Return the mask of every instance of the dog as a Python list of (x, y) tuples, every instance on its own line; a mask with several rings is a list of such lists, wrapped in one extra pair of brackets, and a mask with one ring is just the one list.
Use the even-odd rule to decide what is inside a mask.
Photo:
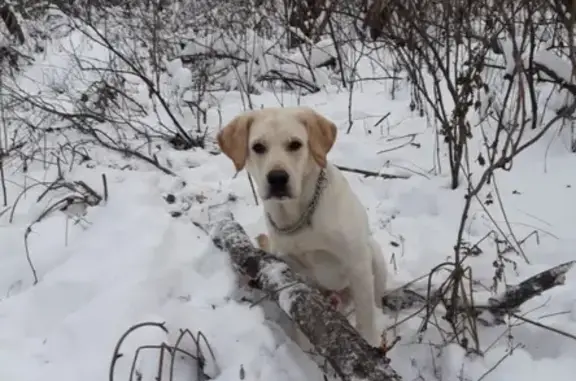
[(337, 126), (309, 107), (272, 107), (243, 113), (237, 116), (217, 134), (217, 142), (221, 150), (233, 163), (237, 172), (245, 168), (254, 180), (258, 195), (262, 199), (268, 236), (260, 243), (269, 246), (270, 252), (282, 257), (294, 270), (306, 276), (323, 289), (339, 293), (349, 292), (355, 311), (355, 328), (371, 346), (379, 346), (381, 340), (376, 319), (376, 312), (382, 305), (382, 298), (386, 291), (388, 269), (382, 250), (372, 236), (366, 211), (341, 172), (327, 160), (327, 155), (333, 146), (337, 135)]

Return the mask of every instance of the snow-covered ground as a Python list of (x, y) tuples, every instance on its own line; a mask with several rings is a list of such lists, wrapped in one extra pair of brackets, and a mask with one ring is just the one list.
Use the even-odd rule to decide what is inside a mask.
[[(181, 329), (203, 333), (215, 356), (208, 356), (207, 374), (217, 380), (276, 381), (323, 380), (315, 365), (266, 318), (261, 309), (235, 300), (236, 280), (227, 255), (216, 249), (199, 225), (206, 222), (208, 206), (228, 202), (233, 213), (252, 238), (265, 230), (261, 206), (256, 206), (246, 173), (234, 177), (233, 164), (224, 156), (200, 149), (177, 151), (165, 147), (157, 156), (178, 175), (172, 177), (141, 161), (123, 158), (102, 148), (91, 148), (89, 161), (71, 168), (63, 163), (65, 180), (82, 181), (102, 193), (102, 174), (106, 175), (109, 200), (89, 209), (79, 223), (57, 211), (33, 225), (25, 240), (26, 229), (50, 205), (70, 193), (64, 189), (37, 200), (47, 187), (34, 183), (55, 181), (57, 168), (32, 162), (26, 174), (16, 158), (5, 165), (9, 209), (0, 206), (0, 381), (95, 381), (107, 378), (115, 345), (127, 328), (142, 322), (164, 322), (169, 334), (156, 327), (143, 328), (128, 338), (120, 350), (125, 356), (117, 361), (115, 380), (127, 380), (135, 349), (142, 345), (175, 344)], [(425, 274), (452, 255), (464, 202), (464, 188), (450, 191), (447, 161), (437, 164), (435, 130), (428, 121), (409, 109), (410, 93), (401, 87), (391, 98), (390, 81), (367, 81), (356, 86), (352, 99), (352, 130), (347, 135), (350, 94), (336, 85), (327, 86), (318, 93), (302, 97), (268, 92), (252, 96), (253, 107), (300, 104), (310, 106), (336, 123), (340, 133), (329, 158), (333, 163), (350, 168), (411, 176), (407, 179), (385, 180), (346, 172), (346, 176), (367, 208), (375, 236), (384, 249), (390, 263), (392, 287), (399, 286)], [(529, 263), (514, 252), (507, 255), (518, 264), (515, 272), (509, 263), (504, 271), (509, 285), (576, 257), (576, 155), (570, 152), (566, 130), (555, 129), (518, 157), (511, 172), (498, 171), (495, 183), (485, 188), (478, 198), (494, 202), (473, 205), (465, 232), (466, 241), (476, 243), (494, 229), (495, 222), (508, 236), (511, 228), (519, 241), (533, 233), (522, 245)], [(576, 340), (511, 318), (509, 326), (479, 328), (484, 357), (468, 356), (455, 344), (442, 347), (442, 339), (432, 326), (418, 343), (418, 316), (397, 327), (401, 340), (390, 352), (391, 365), (405, 380), (538, 381), (543, 379), (570, 380), (576, 372)], [(19, 75), (19, 84), (29, 92), (47, 91), (46, 79), (73, 87), (77, 77), (69, 51), (96, 59), (103, 54), (77, 33), (48, 44), (45, 53)], [(565, 283), (524, 305), (521, 313), (532, 320), (576, 335), (576, 272), (569, 273)], [(209, 136), (244, 108), (239, 92), (219, 93), (219, 106), (208, 109)], [(469, 260), (476, 281), (489, 288), (495, 271), (496, 245), (491, 238), (482, 242), (482, 254)], [(157, 350), (141, 354), (138, 368), (145, 381), (156, 377)], [(36, 286), (26, 256), (27, 250), (40, 279)], [(360, 62), (359, 74), (372, 77), (370, 64)], [(179, 366), (179, 380), (189, 380), (186, 366)], [(478, 133), (469, 144), (474, 149), (481, 147)], [(189, 336), (183, 347), (193, 351), (193, 343)], [(142, 87), (141, 102), (146, 102), (146, 88)], [(488, 296), (490, 291), (479, 292), (478, 297)]]

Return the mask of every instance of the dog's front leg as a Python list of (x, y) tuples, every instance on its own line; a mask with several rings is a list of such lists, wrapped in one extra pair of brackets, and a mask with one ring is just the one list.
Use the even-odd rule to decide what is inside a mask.
[(375, 312), (376, 308), (375, 303), (374, 276), (372, 269), (372, 256), (369, 247), (362, 246), (351, 247), (347, 257), (349, 260), (349, 275), (351, 296), (355, 307), (356, 328), (363, 338), (371, 345), (376, 346), (380, 346), (380, 336), (376, 324)]
[(372, 253), (372, 259), (374, 279), (375, 300), (377, 309), (382, 309), (383, 299), (386, 293), (387, 288), (388, 268), (386, 260), (380, 247), (377, 242), (372, 238), (369, 243)]

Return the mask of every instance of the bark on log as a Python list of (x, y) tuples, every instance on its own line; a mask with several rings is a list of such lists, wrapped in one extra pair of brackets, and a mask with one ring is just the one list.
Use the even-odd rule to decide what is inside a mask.
[(340, 378), (345, 381), (398, 381), (402, 378), (391, 368), (385, 354), (381, 349), (372, 347), (365, 341), (342, 315), (332, 308), (326, 299), (321, 295), (320, 291), (308, 285), (302, 277), (291, 270), (286, 263), (279, 258), (254, 247), (241, 225), (234, 221), (232, 214), (228, 211), (219, 210), (211, 213), (211, 238), (215, 246), (229, 254), (238, 271), (250, 277), (260, 289), (269, 294), (271, 300), (275, 301), (279, 306), (297, 325), (314, 346), (320, 355), (326, 359)]

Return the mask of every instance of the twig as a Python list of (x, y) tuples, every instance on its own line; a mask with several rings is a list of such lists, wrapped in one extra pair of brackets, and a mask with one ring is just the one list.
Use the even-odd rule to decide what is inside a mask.
[(336, 167), (342, 171), (354, 173), (364, 175), (364, 177), (379, 177), (385, 179), (406, 179), (410, 178), (409, 176), (401, 175), (384, 174), (372, 171), (365, 170), (352, 168), (336, 165)]
[(520, 344), (517, 344), (512, 348), (498, 361), (480, 377), (477, 381), (481, 381), (491, 373), (507, 358), (512, 355), (514, 350), (520, 347)]
[(35, 267), (31, 259), (28, 243), (28, 239), (27, 238), (31, 231), (31, 226), (29, 226), (26, 230), (24, 239), (25, 251), (27, 262), (31, 270), (33, 277), (33, 285), (36, 285), (39, 281)]
[(381, 117), (374, 125), (374, 127), (376, 127), (378, 126), (385, 121), (388, 117), (389, 116), (391, 115), (391, 112), (388, 112), (388, 113)]
[(7, 206), (8, 204), (8, 198), (6, 182), (4, 168), (4, 159), (3, 150), (1, 146), (0, 149), (0, 184), (2, 188), (3, 194), (3, 206)]
[(576, 341), (576, 335), (571, 334), (567, 332), (548, 326), (538, 322), (517, 314), (514, 313), (510, 315), (527, 323), (531, 324), (540, 328), (553, 332), (572, 339)]
[(256, 206), (260, 205), (259, 204), (258, 199), (255, 188), (253, 182), (252, 177), (247, 173), (248, 178), (253, 195)]
[(106, 174), (102, 173), (102, 179), (103, 187), (104, 201), (107, 202), (108, 200), (108, 186)]
[(146, 326), (155, 327), (159, 328), (167, 334), (168, 334), (168, 330), (165, 327), (165, 322), (160, 323), (156, 322), (144, 322), (132, 326), (121, 336), (114, 349), (112, 358), (109, 370), (109, 381), (114, 381), (114, 372), (116, 364), (119, 358), (120, 358), (124, 355), (120, 353), (120, 348), (125, 339), (133, 332), (138, 329)]

